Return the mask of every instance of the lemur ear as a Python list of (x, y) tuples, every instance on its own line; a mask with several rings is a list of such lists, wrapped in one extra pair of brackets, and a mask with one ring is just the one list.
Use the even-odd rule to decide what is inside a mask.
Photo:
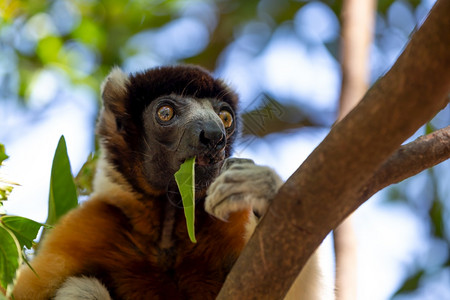
[(117, 115), (122, 115), (125, 113), (125, 109), (124, 105), (127, 95), (127, 86), (129, 82), (129, 77), (118, 67), (114, 67), (112, 70), (103, 82), (101, 86), (101, 93), (105, 109), (110, 111)]

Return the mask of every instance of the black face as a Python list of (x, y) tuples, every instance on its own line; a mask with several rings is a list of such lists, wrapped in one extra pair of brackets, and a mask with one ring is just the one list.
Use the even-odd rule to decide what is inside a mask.
[(160, 97), (152, 102), (143, 113), (143, 121), (145, 133), (145, 155), (148, 160), (145, 164), (145, 174), (151, 184), (166, 188), (173, 183), (174, 174), (186, 159), (196, 157), (195, 173), (196, 183), (196, 189), (200, 191), (208, 187), (211, 182), (218, 174), (226, 155), (226, 146), (235, 129), (235, 114), (230, 105), (225, 102), (214, 99), (199, 99), (173, 95)]

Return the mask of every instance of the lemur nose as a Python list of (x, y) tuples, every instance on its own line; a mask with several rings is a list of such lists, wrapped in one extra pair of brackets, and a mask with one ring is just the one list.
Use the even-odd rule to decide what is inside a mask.
[(226, 140), (225, 135), (220, 128), (221, 127), (212, 126), (208, 126), (200, 132), (199, 139), (201, 144), (211, 149), (219, 150), (223, 149), (226, 143)]

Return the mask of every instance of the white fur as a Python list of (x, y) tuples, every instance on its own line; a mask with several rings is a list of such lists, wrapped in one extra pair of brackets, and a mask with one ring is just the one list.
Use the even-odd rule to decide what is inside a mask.
[(106, 83), (111, 84), (111, 87), (115, 89), (118, 92), (122, 93), (126, 93), (126, 86), (129, 81), (128, 75), (124, 73), (120, 68), (116, 66), (111, 71), (104, 81), (102, 82), (101, 86), (101, 90), (103, 93)]
[(335, 299), (332, 285), (329, 283), (331, 282), (330, 275), (323, 271), (325, 269), (320, 265), (321, 261), (321, 253), (322, 249), (319, 247), (309, 259), (291, 287), (284, 299), (285, 300), (331, 300)]
[(54, 300), (111, 300), (108, 290), (100, 283), (100, 281), (94, 278), (84, 277), (69, 277), (64, 283), (60, 289), (58, 289), (57, 293)]
[(113, 166), (106, 159), (104, 154), (106, 151), (102, 145), (101, 147), (101, 154), (98, 160), (97, 165), (96, 173), (93, 182), (93, 191), (94, 195), (113, 195), (117, 196), (132, 193), (132, 189), (128, 183), (119, 172), (115, 170)]

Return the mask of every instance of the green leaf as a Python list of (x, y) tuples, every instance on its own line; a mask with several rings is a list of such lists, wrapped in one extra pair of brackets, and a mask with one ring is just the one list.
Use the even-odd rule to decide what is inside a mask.
[(377, 3), (377, 11), (383, 14), (386, 14), (389, 8), (395, 0), (379, 0)]
[(450, 267), (450, 259), (449, 257), (443, 266), (444, 267)]
[(1, 220), (4, 226), (8, 228), (16, 237), (22, 250), (24, 246), (31, 250), (33, 244), (33, 240), (36, 239), (38, 233), (40, 228), (45, 225), (29, 219), (23, 217), (15, 216), (4, 216)]
[(12, 192), (13, 188), (12, 186), (0, 186), (0, 201), (4, 201), (7, 200), (8, 197), (11, 192)]
[(58, 221), (60, 217), (66, 214), (70, 210), (74, 208), (78, 205), (76, 190), (71, 170), (64, 136), (61, 136), (54, 157), (52, 166), (50, 182), (49, 205), (48, 218), (45, 224), (53, 225)]
[(444, 207), (442, 203), (437, 199), (434, 199), (432, 206), (430, 209), (429, 214), (431, 220), (432, 226), (434, 230), (433, 231), (434, 236), (439, 238), (441, 239), (445, 239), (445, 228), (444, 211)]
[(194, 170), (195, 162), (195, 157), (188, 159), (181, 165), (179, 170), (175, 174), (175, 179), (179, 189), (182, 199), (186, 221), (187, 228), (189, 237), (192, 242), (196, 244), (195, 234), (195, 230), (194, 226), (195, 222), (195, 174)]
[(99, 153), (97, 150), (95, 153), (91, 153), (86, 161), (75, 178), (75, 182), (77, 189), (79, 195), (89, 195), (93, 192), (93, 188), (92, 184), (96, 170)]
[(0, 165), (1, 165), (3, 161), (7, 159), (10, 156), (6, 155), (5, 150), (5, 149), (4, 145), (0, 143)]
[(405, 280), (403, 284), (394, 295), (397, 296), (395, 295), (403, 294), (415, 291), (419, 286), (421, 279), (424, 275), (425, 274), (424, 270), (419, 270), (414, 274), (413, 274)]
[(429, 134), (437, 130), (436, 129), (431, 123), (432, 122), (428, 122), (427, 124), (426, 122), (425, 129), (425, 134)]
[(0, 222), (0, 285), (7, 291), (6, 296), (9, 297), (16, 275), (18, 269), (22, 262), (21, 249), (20, 245), (18, 241), (15, 237), (13, 233), (9, 230)]

